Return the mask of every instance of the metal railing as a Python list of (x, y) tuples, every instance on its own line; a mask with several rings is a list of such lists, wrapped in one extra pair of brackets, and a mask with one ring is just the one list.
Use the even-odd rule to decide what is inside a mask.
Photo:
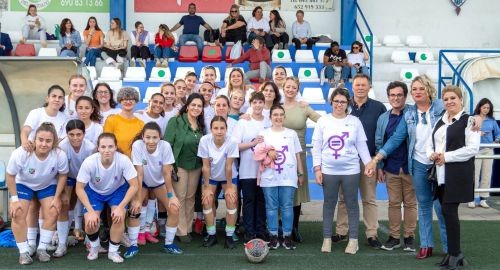
[(362, 38), (364, 45), (368, 50), (370, 67), (370, 78), (373, 78), (373, 38), (374, 36), (368, 23), (357, 1), (355, 1), (355, 5), (358, 12), (363, 20), (365, 26), (369, 33), (370, 40), (369, 41), (369, 47), (366, 41), (359, 25), (356, 18), (355, 23), (355, 24), (357, 31)]
[[(464, 88), (465, 88), (469, 95), (469, 113), (472, 114), (474, 108), (473, 104), (473, 96), (472, 91), (470, 87), (464, 79), (461, 74), (461, 70), (454, 66), (445, 54), (448, 53), (500, 53), (500, 50), (456, 50), (446, 49), (439, 51), (438, 68), (438, 97), (442, 96), (441, 95), (441, 90), (443, 86), (447, 86), (445, 80), (452, 80), (455, 75), (457, 79), (457, 85), (463, 84)], [(442, 69), (445, 64), (449, 66), (453, 73), (450, 77), (446, 76), (442, 76)]]

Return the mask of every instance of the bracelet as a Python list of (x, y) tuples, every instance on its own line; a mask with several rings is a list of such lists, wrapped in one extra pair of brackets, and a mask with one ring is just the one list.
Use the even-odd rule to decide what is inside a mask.
[(19, 199), (17, 195), (12, 196), (10, 198), (11, 202), (15, 202), (19, 201)]
[(168, 192), (167, 194), (167, 198), (169, 198), (169, 199), (174, 197), (173, 192)]

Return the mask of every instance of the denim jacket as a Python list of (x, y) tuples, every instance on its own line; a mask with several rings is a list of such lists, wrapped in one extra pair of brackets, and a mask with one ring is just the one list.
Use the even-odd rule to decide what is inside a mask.
[[(413, 151), (416, 143), (416, 129), (418, 122), (418, 111), (416, 105), (406, 105), (404, 111), (404, 121), (400, 121), (394, 133), (378, 151), (381, 154), (386, 157), (390, 154), (406, 139), (408, 139), (408, 166), (410, 174), (412, 174)], [(444, 105), (441, 99), (433, 101), (429, 110), (431, 125), (433, 128), (445, 112)], [(382, 142), (383, 140), (383, 133), (382, 135)]]
[[(375, 135), (375, 140), (376, 152), (379, 152), (384, 153), (383, 154), (385, 158), (390, 154), (386, 154), (386, 152), (380, 152), (384, 150), (380, 150), (384, 145), (384, 138), (386, 129), (389, 121), (389, 117), (392, 111), (392, 109), (391, 109), (380, 115), (377, 121), (377, 127)], [(384, 165), (384, 161), (380, 161), (377, 166), (378, 168), (382, 169)], [(405, 105), (404, 109), (403, 110), (403, 115), (407, 112), (410, 105)], [(405, 121), (400, 121), (393, 135), (398, 131), (399, 126), (404, 126), (400, 123)], [(391, 147), (392, 151), (393, 151), (399, 146), (396, 146), (393, 150), (391, 145)], [(400, 144), (404, 141), (402, 141), (398, 143)]]
[(495, 119), (490, 117), (486, 117), (483, 121), (481, 131), (485, 133), (485, 135), (481, 137), (481, 143), (483, 144), (487, 143), (490, 144), (497, 140), (500, 140), (500, 129)]
[(68, 38), (70, 43), (71, 41), (72, 46), (76, 48), (76, 52), (77, 54), (82, 43), (82, 40), (80, 34), (76, 29), (75, 31), (73, 31), (69, 37), (69, 38), (65, 35), (67, 34), (61, 35), (61, 37), (59, 39), (59, 45), (60, 47), (64, 47), (67, 42), (68, 44)]

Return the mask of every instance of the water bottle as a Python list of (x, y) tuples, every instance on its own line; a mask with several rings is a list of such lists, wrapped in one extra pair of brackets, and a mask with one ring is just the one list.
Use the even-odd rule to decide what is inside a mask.
[(60, 27), (57, 23), (55, 26), (55, 31), (54, 29), (56, 39), (59, 40), (61, 38), (60, 35)]

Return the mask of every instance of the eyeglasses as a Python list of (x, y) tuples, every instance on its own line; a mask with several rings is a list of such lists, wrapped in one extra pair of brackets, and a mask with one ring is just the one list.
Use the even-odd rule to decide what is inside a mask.
[(109, 95), (110, 94), (109, 91), (105, 90), (106, 91), (97, 91), (97, 94), (102, 95)]
[(405, 96), (402, 94), (389, 94), (389, 97), (392, 98), (401, 98)]
[(334, 100), (333, 99), (332, 103), (338, 105), (345, 105), (349, 102), (348, 101)]

